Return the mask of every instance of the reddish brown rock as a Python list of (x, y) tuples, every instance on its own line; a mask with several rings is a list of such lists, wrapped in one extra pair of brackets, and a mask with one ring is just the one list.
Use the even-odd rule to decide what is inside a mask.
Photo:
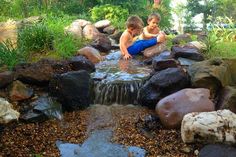
[(98, 50), (92, 47), (88, 47), (88, 46), (83, 48), (79, 50), (78, 49), (77, 55), (82, 55), (84, 56), (93, 63), (95, 64), (96, 63), (100, 62), (102, 60), (102, 56), (100, 54)]
[(200, 88), (195, 89), (191, 89), (187, 88), (189, 89), (184, 89), (168, 96), (160, 100), (156, 107), (156, 113), (158, 114), (163, 125), (168, 128), (179, 128), (181, 124), (181, 122), (184, 116), (185, 115), (192, 112), (203, 112), (214, 111), (215, 107), (213, 103), (209, 98), (210, 96), (210, 92), (208, 89)]
[(13, 101), (17, 101), (24, 100), (30, 98), (33, 94), (33, 89), (32, 89), (28, 87), (24, 84), (19, 81), (15, 81), (14, 83), (13, 81), (12, 87), (10, 91), (10, 99)]

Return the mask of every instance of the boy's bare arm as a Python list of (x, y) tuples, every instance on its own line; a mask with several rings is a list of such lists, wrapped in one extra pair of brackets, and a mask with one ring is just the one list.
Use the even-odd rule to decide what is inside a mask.
[(121, 37), (120, 40), (120, 47), (121, 53), (125, 59), (127, 59), (131, 58), (131, 55), (129, 54), (127, 49), (127, 45), (130, 41), (131, 40), (129, 34), (126, 32), (124, 32)]
[(159, 35), (157, 34), (153, 34), (148, 32), (147, 28), (144, 28), (143, 31), (144, 37), (148, 38), (157, 37)]

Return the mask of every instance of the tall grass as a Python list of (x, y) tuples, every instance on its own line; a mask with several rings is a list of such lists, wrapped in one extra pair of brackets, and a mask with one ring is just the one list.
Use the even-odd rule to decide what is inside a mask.
[[(211, 24), (211, 28), (212, 28), (209, 32), (208, 30), (208, 34), (206, 42), (207, 48), (206, 55), (208, 58), (219, 57), (226, 57), (230, 58), (232, 57), (236, 57), (236, 38), (235, 40), (236, 35), (236, 31), (235, 24), (233, 20), (227, 17), (221, 18), (223, 17), (219, 17), (217, 22), (213, 24)], [(225, 27), (221, 25), (219, 25), (223, 23), (226, 24), (227, 27)]]
[(20, 51), (26, 55), (31, 54), (29, 53), (34, 53), (41, 52), (39, 53), (45, 52), (53, 48), (53, 34), (51, 30), (49, 30), (47, 26), (41, 23), (30, 26), (26, 26), (24, 27), (18, 31), (18, 39), (17, 44)]
[(15, 48), (14, 48), (13, 44), (9, 41), (4, 42), (0, 43), (0, 67), (5, 66), (6, 66), (10, 69), (12, 69), (15, 65), (21, 61), (22, 57), (19, 53), (19, 51)]
[(44, 18), (43, 22), (48, 28), (48, 29), (52, 31), (54, 35), (54, 39), (53, 44), (54, 50), (57, 55), (63, 58), (67, 58), (75, 54), (78, 49), (82, 47), (84, 42), (86, 42), (82, 39), (76, 39), (71, 36), (64, 33), (64, 28), (70, 24), (74, 20), (78, 18), (79, 17), (74, 16), (70, 16), (62, 13), (63, 12), (58, 12), (58, 13), (55, 17), (54, 13), (49, 13), (47, 16), (47, 18)]

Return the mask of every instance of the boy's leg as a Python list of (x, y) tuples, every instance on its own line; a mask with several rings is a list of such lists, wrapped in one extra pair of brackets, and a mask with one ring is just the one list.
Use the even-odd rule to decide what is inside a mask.
[(136, 55), (145, 49), (149, 47), (153, 46), (157, 43), (157, 39), (155, 38), (151, 38), (153, 39), (145, 40), (139, 40), (137, 41), (127, 49), (129, 53), (129, 54), (134, 55)]

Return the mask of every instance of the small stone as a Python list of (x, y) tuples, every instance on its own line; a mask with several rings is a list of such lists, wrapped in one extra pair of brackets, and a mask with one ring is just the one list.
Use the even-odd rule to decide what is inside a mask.
[(191, 148), (187, 146), (185, 146), (180, 150), (185, 153), (190, 153), (191, 152)]
[(199, 150), (195, 150), (194, 153), (197, 157), (199, 154)]

